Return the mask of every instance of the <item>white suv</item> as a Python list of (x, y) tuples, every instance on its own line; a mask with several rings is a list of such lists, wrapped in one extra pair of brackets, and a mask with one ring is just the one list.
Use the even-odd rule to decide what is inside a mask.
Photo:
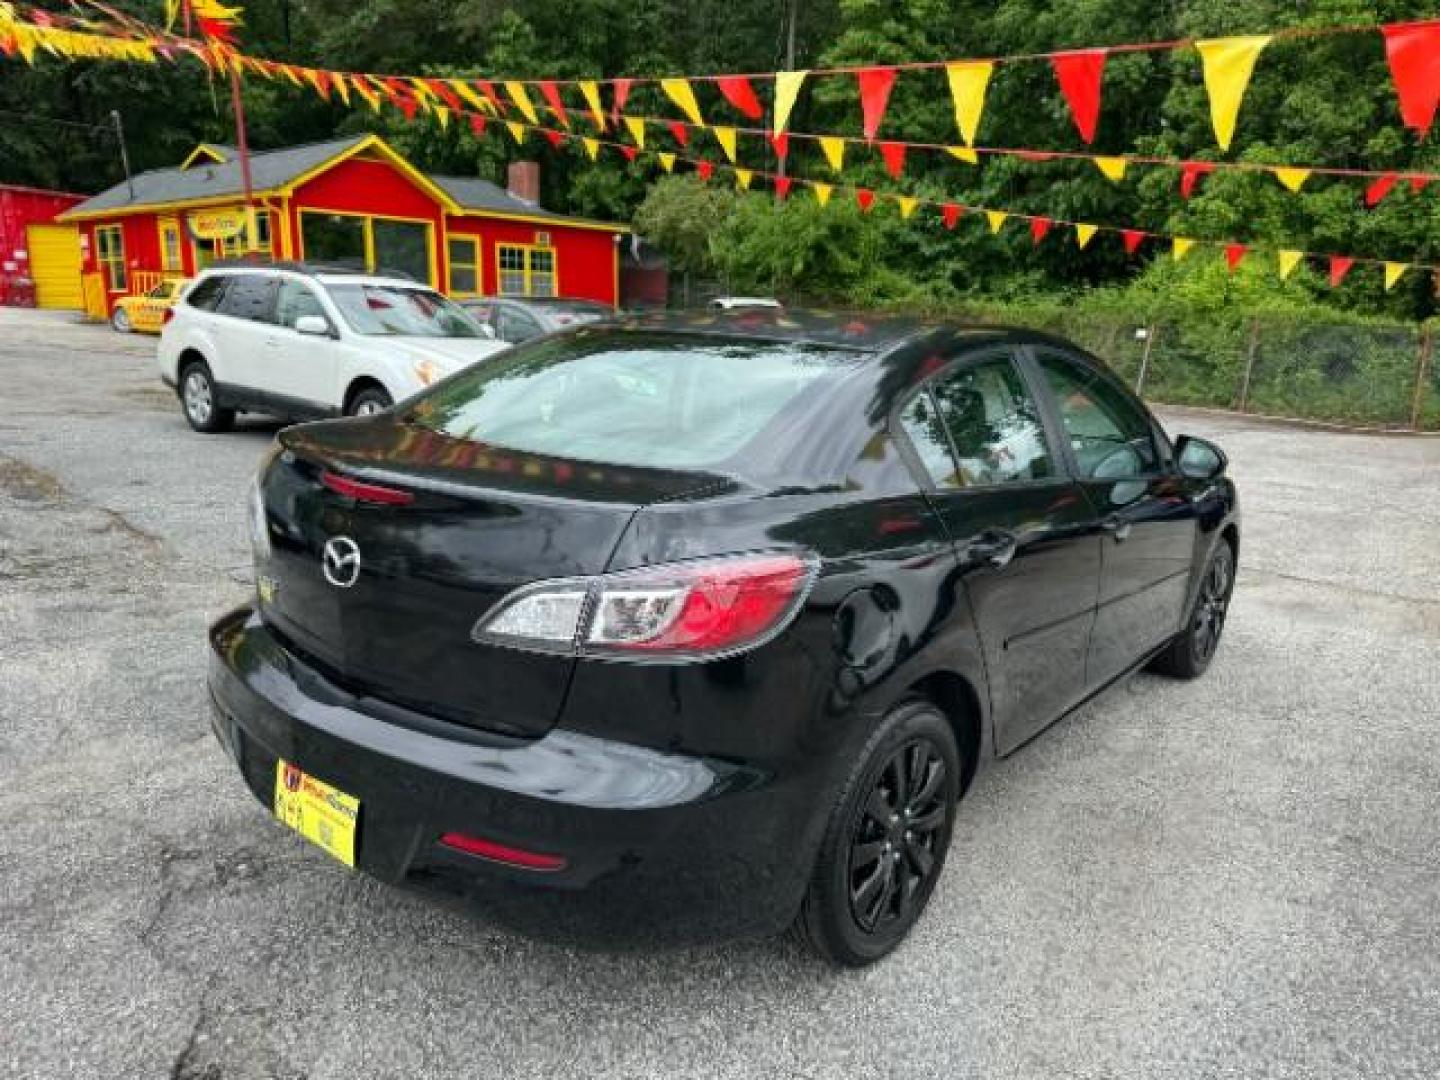
[(195, 279), (167, 319), (157, 351), (161, 379), (178, 393), (186, 419), (195, 430), (208, 433), (227, 430), (237, 411), (262, 413), (292, 420), (375, 413), (464, 367), (507, 347), (462, 309), (433, 290), (402, 279), (329, 272), (287, 265), (270, 267), (226, 266), (210, 268)]

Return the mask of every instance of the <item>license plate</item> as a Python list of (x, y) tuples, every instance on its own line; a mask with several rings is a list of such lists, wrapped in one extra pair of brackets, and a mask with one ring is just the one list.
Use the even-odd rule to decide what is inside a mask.
[(306, 773), (294, 764), (278, 759), (276, 770), (274, 812), (278, 819), (349, 867), (355, 867), (354, 844), (360, 804), (358, 799)]

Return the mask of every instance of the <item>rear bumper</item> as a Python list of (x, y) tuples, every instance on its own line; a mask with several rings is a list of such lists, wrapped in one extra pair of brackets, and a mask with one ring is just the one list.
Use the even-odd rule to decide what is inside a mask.
[[(529, 933), (574, 937), (610, 944), (682, 942), (776, 932), (792, 918), (808, 878), (825, 798), (804, 788), (813, 781), (787, 781), (741, 765), (669, 753), (558, 729), (530, 742), (491, 737), (353, 696), (292, 656), (247, 606), (223, 617), (211, 628), (209, 678), (215, 731), (261, 804), (272, 805), (276, 760), (280, 757), (361, 800), (356, 859), (359, 869), (388, 882), (435, 886), (481, 899), (488, 913)], [(566, 859), (564, 869), (541, 871), (514, 868), (451, 850), (438, 842), (449, 831)]]

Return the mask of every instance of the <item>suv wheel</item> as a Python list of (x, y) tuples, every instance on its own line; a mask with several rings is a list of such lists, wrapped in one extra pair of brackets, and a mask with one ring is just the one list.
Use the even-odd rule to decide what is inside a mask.
[(112, 314), (110, 322), (114, 330), (121, 333), (128, 333), (132, 331), (132, 325), (127, 312), (121, 307), (117, 307)]
[(368, 387), (355, 394), (351, 400), (347, 415), (358, 416), (367, 416), (376, 414), (390, 408), (393, 403), (391, 396), (383, 389), (376, 387)]
[(215, 385), (208, 367), (203, 362), (193, 362), (182, 370), (180, 381), (180, 394), (182, 409), (187, 421), (194, 430), (204, 433), (217, 433), (230, 429), (234, 419), (234, 411), (218, 406)]
[(938, 709), (924, 701), (907, 703), (892, 710), (871, 737), (831, 813), (817, 861), (795, 928), (798, 936), (823, 957), (839, 965), (858, 967), (874, 962), (893, 950), (904, 938), (925, 907), (944, 865), (960, 792), (961, 760), (950, 724)]

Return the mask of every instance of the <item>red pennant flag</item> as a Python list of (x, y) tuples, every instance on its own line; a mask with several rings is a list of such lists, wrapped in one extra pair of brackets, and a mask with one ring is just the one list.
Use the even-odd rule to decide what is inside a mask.
[(777, 158), (783, 161), (788, 157), (789, 132), (785, 131), (778, 134), (771, 133), (767, 133), (767, 138), (771, 145)]
[(905, 144), (893, 142), (882, 142), (880, 148), (887, 171), (892, 178), (899, 179), (903, 171), (906, 149)]
[(1225, 251), (1226, 260), (1230, 271), (1233, 272), (1237, 269), (1248, 250), (1246, 245), (1238, 243), (1233, 243), (1226, 246)]
[(1070, 108), (1074, 122), (1084, 142), (1093, 143), (1099, 118), (1102, 79), (1108, 51), (1101, 49), (1054, 53), (1050, 58), (1059, 86)]
[(667, 125), (672, 137), (679, 146), (684, 147), (688, 147), (689, 139), (689, 134), (688, 129), (684, 123), (676, 120), (671, 120)]
[(1146, 235), (1142, 230), (1127, 229), (1122, 231), (1123, 244), (1127, 254), (1134, 255), (1143, 241)]
[(748, 79), (742, 76), (733, 76), (716, 79), (716, 85), (729, 103), (744, 115), (753, 120), (759, 120), (763, 113), (763, 109), (754, 92)]
[(942, 221), (946, 229), (953, 230), (956, 226), (961, 215), (961, 207), (953, 203), (945, 203), (942, 207)]
[(622, 144), (617, 147), (628, 162), (635, 162), (637, 155), (637, 148), (626, 144)]
[(793, 180), (787, 176), (776, 176), (774, 179), (774, 188), (777, 198), (782, 200), (787, 198), (792, 186)]
[(560, 131), (548, 129), (542, 129), (542, 133), (554, 148), (558, 148), (562, 146), (565, 138), (564, 134)]
[(714, 166), (712, 162), (702, 160), (696, 163), (696, 171), (702, 181), (708, 182), (712, 178)]
[(1373, 208), (1381, 202), (1394, 186), (1398, 179), (1397, 175), (1388, 173), (1381, 176), (1368, 186), (1364, 198), (1365, 205), (1369, 208)]
[(1032, 237), (1032, 243), (1038, 245), (1044, 238), (1050, 229), (1052, 221), (1049, 217), (1034, 217), (1030, 219), (1030, 230)]
[(855, 192), (856, 203), (863, 212), (869, 212), (873, 205), (875, 200), (875, 194), (872, 190), (864, 188), (858, 188)]
[(1409, 177), (1409, 184), (1413, 193), (1418, 195), (1423, 191), (1430, 181), (1430, 177), (1418, 176)]
[(1424, 138), (1433, 123), (1440, 100), (1440, 19), (1382, 26), (1387, 58), (1400, 103), (1402, 118), (1406, 126), (1413, 128)]
[(487, 118), (480, 114), (472, 112), (469, 115), (470, 126), (473, 134), (478, 137), (482, 137), (486, 134)]
[(873, 140), (883, 119), (897, 74), (895, 68), (870, 68), (857, 72), (857, 78), (863, 113), (863, 130), (866, 140)]
[(507, 106), (501, 98), (490, 80), (477, 79), (473, 82), (486, 99), (492, 106), (497, 116), (507, 111)]
[(317, 70), (314, 74), (314, 84), (319, 94), (325, 101), (329, 101), (331, 97), (331, 91), (330, 72), (323, 70)]
[(613, 95), (612, 123), (618, 125), (620, 116), (628, 99), (633, 80), (629, 78), (616, 78), (612, 83)]
[(1354, 259), (1347, 256), (1331, 256), (1329, 260), (1329, 280), (1331, 287), (1338, 287), (1352, 267)]
[(550, 109), (564, 127), (568, 129), (570, 125), (567, 109), (561, 97), (556, 82), (547, 80), (539, 82), (539, 88)]
[(441, 79), (426, 79), (425, 83), (435, 94), (443, 100), (446, 105), (457, 113), (464, 113), (466, 105), (453, 90)]
[(1211, 163), (1199, 162), (1187, 162), (1182, 165), (1181, 191), (1182, 197), (1187, 200), (1192, 197), (1196, 184), (1200, 177), (1213, 172), (1215, 167)]

